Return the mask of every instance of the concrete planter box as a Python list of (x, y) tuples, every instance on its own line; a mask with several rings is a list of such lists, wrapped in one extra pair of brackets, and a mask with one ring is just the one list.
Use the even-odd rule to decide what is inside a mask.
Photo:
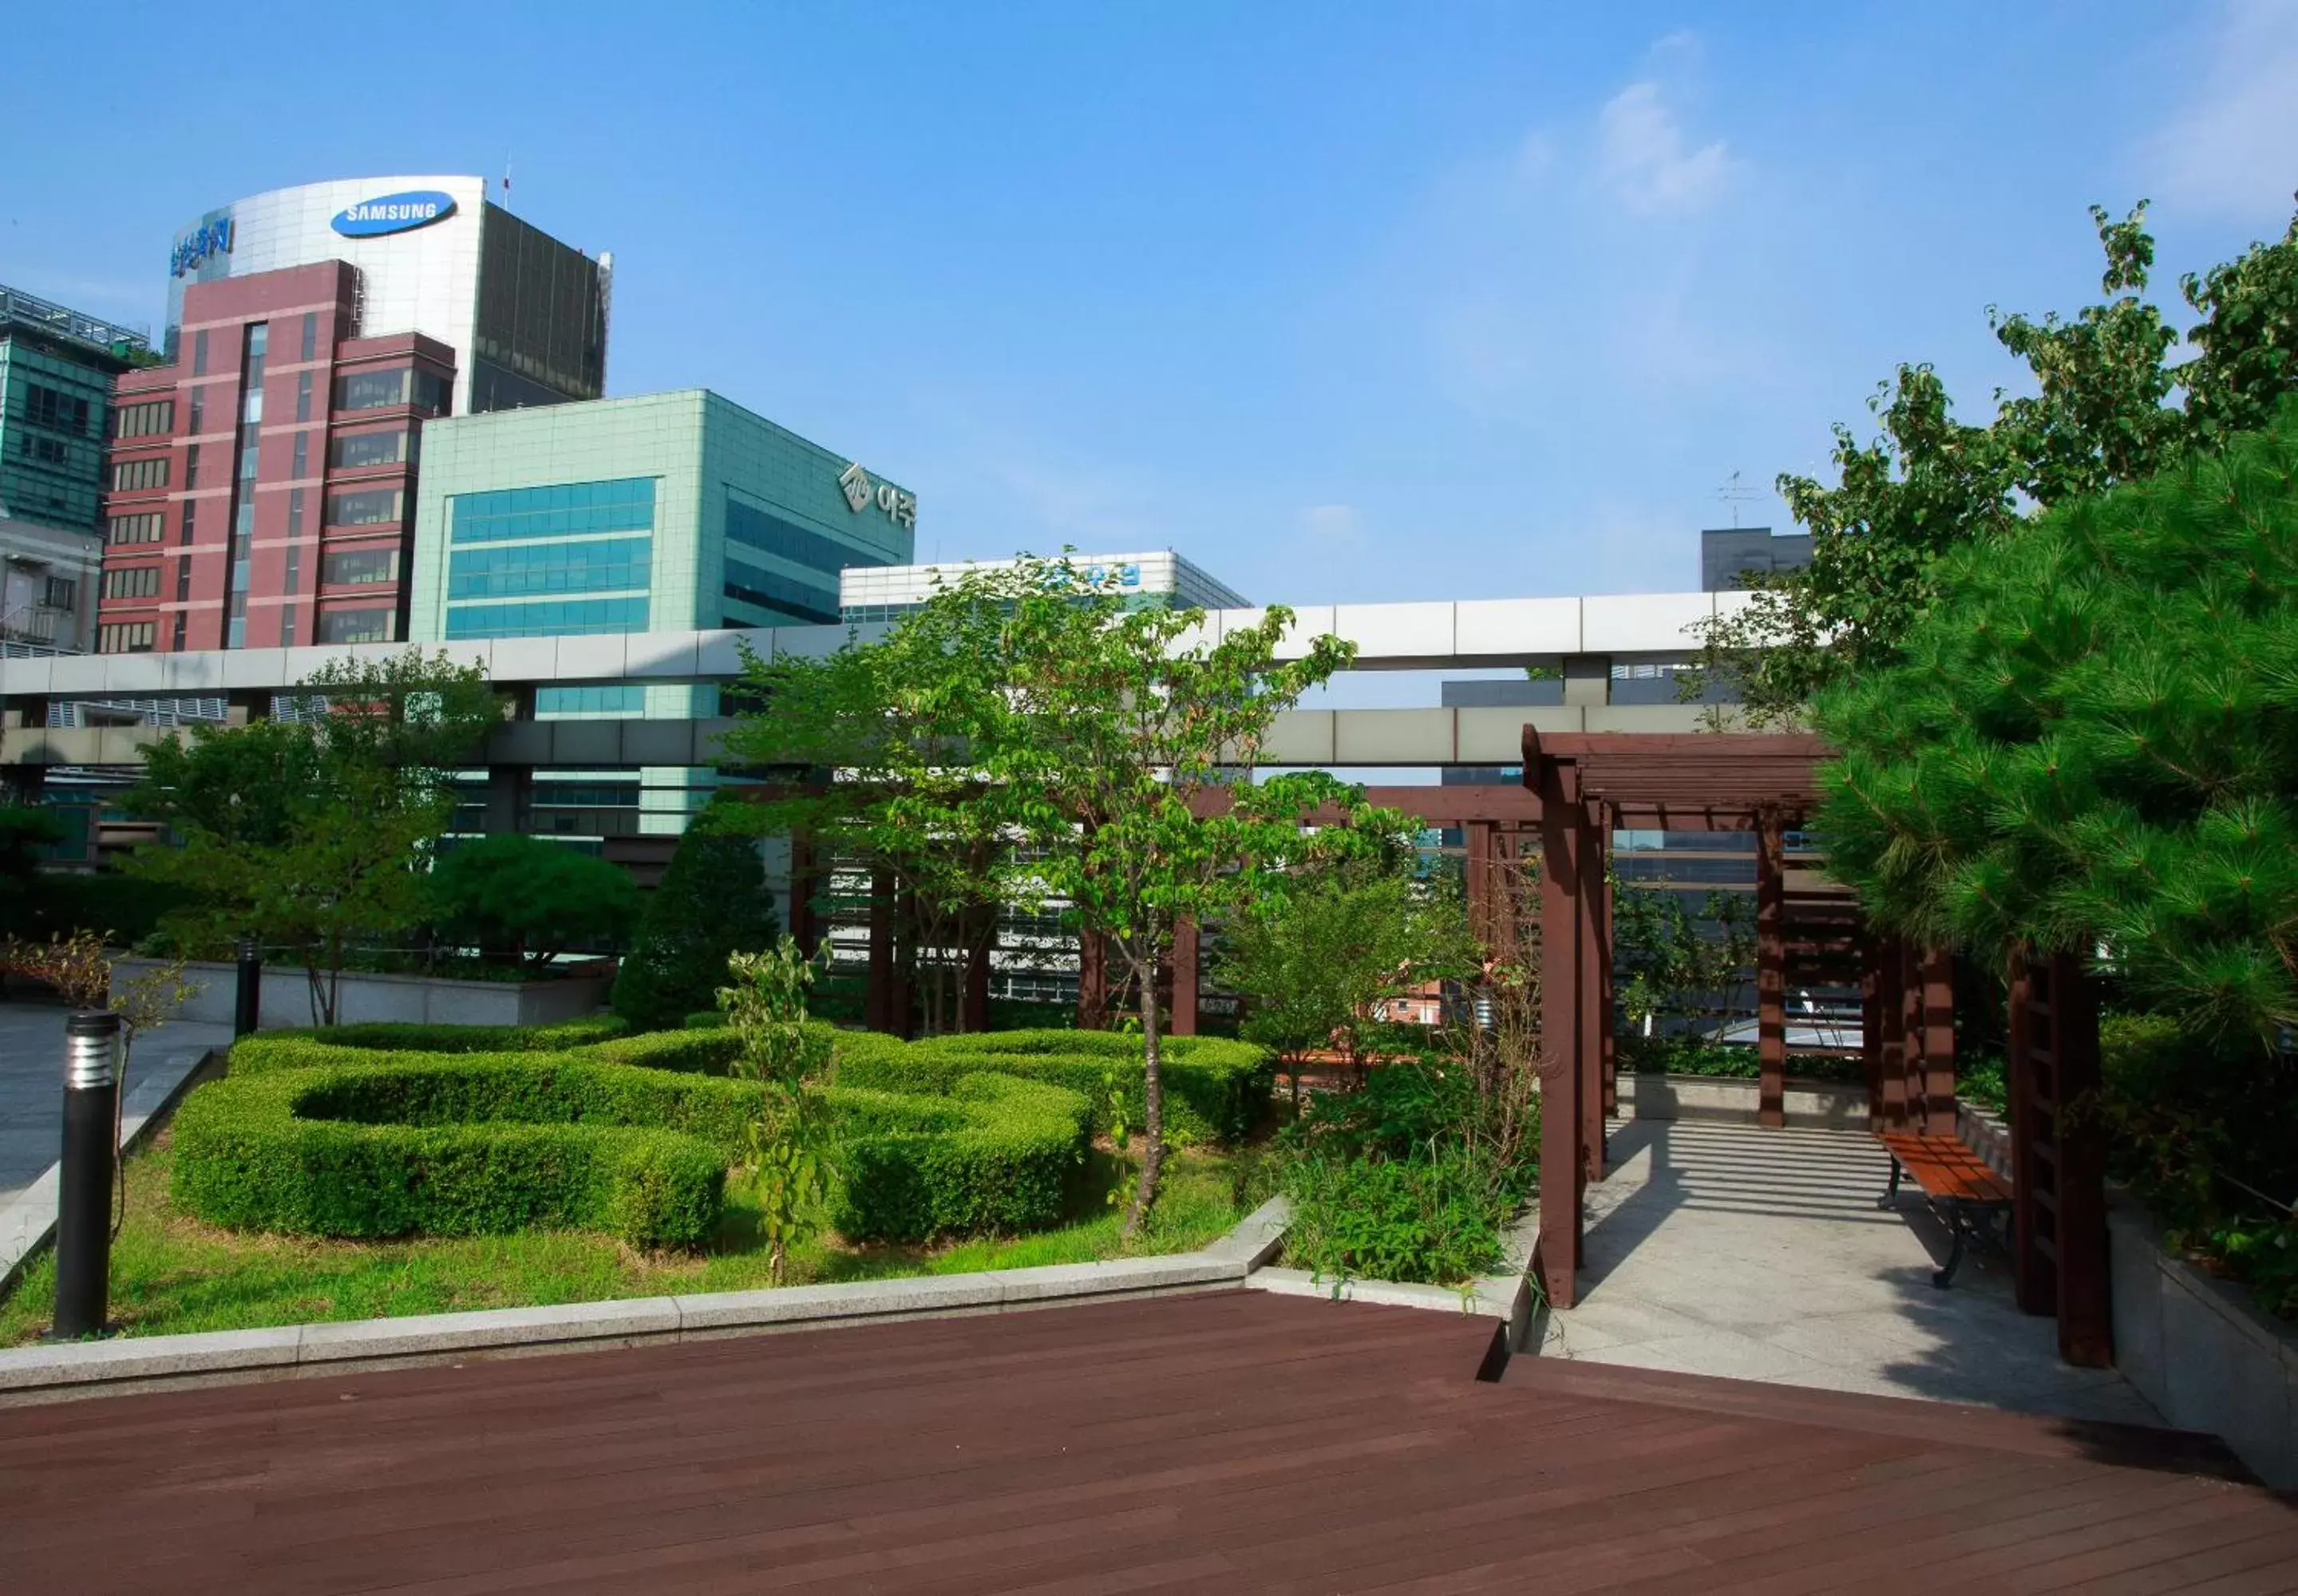
[(1960, 1100), (1956, 1104), (1958, 1136), (1981, 1160), (2005, 1181), (2013, 1181), (2013, 1149), (2008, 1126), (1994, 1112)]
[(2298, 1489), (2298, 1330), (2269, 1318), (2243, 1287), (2213, 1277), (2163, 1250), (2159, 1224), (2127, 1192), (2113, 1191), (2108, 1211), (2116, 1366), (2173, 1427), (2215, 1433), (2270, 1487)]
[[(345, 972), (340, 982), (337, 1016), (339, 1023), (409, 1022), (436, 1024), (541, 1025), (561, 1023), (593, 1013), (605, 1000), (613, 978), (599, 974), (534, 982), (496, 982)], [(263, 973), (259, 1025), (265, 1030), (306, 1027), (313, 1024), (309, 982), (301, 966), (266, 965)], [(199, 985), (199, 991), (171, 1017), (229, 1025), (234, 1020), (236, 966), (222, 961), (194, 961), (186, 965), (186, 979)], [(125, 982), (158, 967), (159, 961), (130, 957), (115, 963), (115, 978)]]
[[(1715, 1120), (1757, 1123), (1760, 1096), (1759, 1082), (1750, 1078), (1623, 1073), (1617, 1078), (1620, 1116), (1661, 1120)], [(1867, 1127), (1868, 1097), (1864, 1085), (1801, 1082), (1790, 1078), (1784, 1094), (1784, 1110), (1790, 1124), (1864, 1130)]]

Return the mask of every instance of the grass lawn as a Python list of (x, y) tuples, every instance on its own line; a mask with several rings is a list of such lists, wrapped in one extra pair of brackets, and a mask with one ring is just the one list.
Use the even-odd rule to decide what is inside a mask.
[[(129, 1162), (127, 1218), (112, 1252), (111, 1312), (129, 1334), (165, 1334), (760, 1287), (769, 1285), (754, 1208), (731, 1189), (718, 1243), (702, 1254), (647, 1254), (595, 1232), (545, 1231), (504, 1236), (366, 1242), (236, 1234), (180, 1213), (168, 1199), (172, 1138), (167, 1136)], [(1012, 1238), (983, 1238), (938, 1246), (850, 1246), (831, 1236), (793, 1253), (789, 1284), (801, 1284), (970, 1271), (1188, 1251), (1216, 1238), (1241, 1219), (1233, 1194), (1231, 1159), (1217, 1153), (1175, 1149), (1169, 1155), (1164, 1189), (1146, 1234), (1128, 1247), (1119, 1241), (1119, 1212), (1106, 1208), (1059, 1229)], [(54, 1311), (54, 1256), (44, 1254), (0, 1304), (0, 1346), (29, 1343), (45, 1329)], [(1118, 1160), (1103, 1154), (1095, 1162), (1104, 1191), (1116, 1178)]]

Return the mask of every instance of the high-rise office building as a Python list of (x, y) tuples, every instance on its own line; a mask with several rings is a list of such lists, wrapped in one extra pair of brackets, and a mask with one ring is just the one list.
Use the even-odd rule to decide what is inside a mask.
[(608, 268), (488, 202), (479, 178), (382, 177), (277, 190), (213, 210), (178, 234), (169, 258), (167, 366), (129, 373), (115, 391), (103, 525), (106, 546), (96, 645), (112, 653), (400, 640), (409, 635), (406, 596), (423, 424), (466, 410), (547, 406), (596, 397), (604, 381)]
[(457, 415), (601, 396), (605, 383), (612, 256), (590, 257), (488, 201), (486, 180), (475, 177), (399, 176), (329, 181), (267, 192), (211, 210), (178, 232), (169, 258), (169, 303), (163, 341), (170, 358), (179, 358), (187, 294), (197, 285), (338, 259), (356, 267), (358, 336), (420, 333), (455, 350), (459, 369), (451, 407)]
[(106, 412), (112, 379), (149, 354), (145, 333), (101, 320), (11, 287), (0, 284), (0, 514), (56, 528), (92, 533), (99, 524)]

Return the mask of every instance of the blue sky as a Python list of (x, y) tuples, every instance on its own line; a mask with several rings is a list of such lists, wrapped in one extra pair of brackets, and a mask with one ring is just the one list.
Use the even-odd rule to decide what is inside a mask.
[(267, 187), (344, 175), (514, 169), (513, 209), (570, 242), (617, 257), (610, 391), (708, 385), (915, 489), (921, 557), (1081, 547), (1175, 547), (1256, 598), (1311, 602), (1675, 589), (1697, 584), (1695, 529), (1731, 520), (1716, 489), (1731, 472), (1762, 491), (1742, 519), (1787, 524), (1769, 485), (1780, 470), (1823, 470), (1832, 420), (1865, 424), (1864, 399), (1899, 359), (1933, 360), (1971, 410), (2016, 374), (1988, 335), (1984, 308), (2073, 309), (2098, 286), (2087, 205), (2153, 198), (2162, 290), (2286, 225), (2298, 177), (2298, 4), (1677, 6), (1354, 4), (638, 6), (570, 2), (544, 8), (108, 6), (99, 22), (108, 64), (14, 75), (9, 112), (18, 139), (0, 205), (0, 280), (129, 321), (158, 320), (170, 234), (203, 209)]

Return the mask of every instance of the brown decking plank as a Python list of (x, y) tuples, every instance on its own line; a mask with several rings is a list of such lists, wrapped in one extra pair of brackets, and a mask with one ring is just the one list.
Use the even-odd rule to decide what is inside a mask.
[(2037, 1552), (2044, 1558), (2000, 1580), (2004, 1590), (2017, 1593), (2093, 1590), (2099, 1580), (2114, 1575), (2157, 1575), (2176, 1564), (2175, 1576), (2183, 1582), (2190, 1571), (2183, 1566), (2188, 1558), (2245, 1547), (2298, 1564), (2298, 1513), (2286, 1513), (2256, 1501), (2234, 1503), (2207, 1501), (2162, 1508), (2145, 1517), (2139, 1534), (2125, 1534), (2137, 1525), (2116, 1524), (2116, 1538), (2106, 1545), (2089, 1541), (2062, 1546), (2063, 1537), (2021, 1551)]

